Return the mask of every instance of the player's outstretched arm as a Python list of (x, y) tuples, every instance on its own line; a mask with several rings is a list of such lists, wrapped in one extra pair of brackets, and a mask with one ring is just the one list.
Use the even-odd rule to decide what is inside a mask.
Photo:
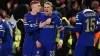
[(64, 35), (64, 31), (61, 29), (64, 27), (61, 27), (58, 31), (59, 34), (60, 32), (60, 39), (57, 45), (58, 50), (59, 49), (62, 48), (63, 41)]
[(62, 48), (63, 41), (64, 35), (64, 33), (62, 23), (60, 19), (60, 17), (56, 17), (55, 21), (58, 27), (58, 32), (60, 35), (60, 40), (57, 45), (58, 50), (59, 49)]
[(71, 26), (65, 26), (64, 29), (67, 30), (74, 32), (80, 32), (82, 25), (82, 20), (81, 22), (82, 17), (81, 13), (78, 13), (76, 16), (76, 23), (75, 27)]
[(69, 31), (76, 32), (80, 32), (81, 28), (82, 27), (75, 27), (69, 26), (65, 26), (64, 29)]

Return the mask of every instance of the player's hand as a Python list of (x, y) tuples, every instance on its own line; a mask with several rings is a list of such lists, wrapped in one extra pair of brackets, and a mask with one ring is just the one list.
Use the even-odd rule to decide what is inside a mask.
[(98, 43), (98, 38), (94, 38), (94, 46), (95, 48), (97, 41)]
[(59, 30), (57, 31), (59, 32), (64, 30), (64, 27), (63, 27)]
[(40, 22), (39, 27), (41, 28), (45, 26), (47, 24), (44, 22)]
[(17, 52), (20, 52), (21, 51), (19, 46), (18, 48), (17, 46)]
[(45, 22), (47, 23), (45, 24), (50, 24), (51, 22), (51, 18), (48, 18)]
[(62, 48), (63, 40), (60, 40), (57, 45), (57, 49), (58, 49)]
[(41, 48), (41, 44), (37, 39), (36, 44), (37, 48)]

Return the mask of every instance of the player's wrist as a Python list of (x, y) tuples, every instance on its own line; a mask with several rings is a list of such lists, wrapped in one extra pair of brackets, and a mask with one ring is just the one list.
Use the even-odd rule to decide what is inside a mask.
[(43, 23), (48, 24), (48, 22), (46, 21)]
[(45, 25), (48, 23), (44, 22), (42, 23)]

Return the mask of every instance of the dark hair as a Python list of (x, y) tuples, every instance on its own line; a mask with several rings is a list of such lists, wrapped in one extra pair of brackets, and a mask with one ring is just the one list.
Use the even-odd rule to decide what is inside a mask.
[(31, 1), (30, 5), (40, 3), (40, 1), (38, 0), (35, 0)]
[(91, 8), (92, 0), (83, 0), (82, 6), (85, 6), (87, 8)]
[(77, 1), (72, 1), (71, 3), (71, 7), (73, 7)]
[(13, 15), (15, 19), (16, 20), (21, 19), (19, 18), (23, 19), (25, 14), (28, 13), (28, 9), (26, 5), (22, 4), (23, 5), (19, 5), (15, 10), (13, 14)]

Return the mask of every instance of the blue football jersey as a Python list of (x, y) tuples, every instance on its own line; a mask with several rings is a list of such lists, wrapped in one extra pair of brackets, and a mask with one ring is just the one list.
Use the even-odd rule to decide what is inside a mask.
[(77, 41), (77, 45), (78, 44), (86, 46), (93, 46), (95, 33), (95, 32), (97, 28), (95, 27), (99, 25), (96, 23), (100, 21), (98, 16), (97, 13), (92, 10), (88, 9), (86, 9), (80, 12), (76, 15), (76, 26), (74, 27), (65, 27), (66, 30), (70, 30), (75, 32), (79, 32), (79, 36)]
[(32, 13), (27, 13), (24, 17), (24, 26), (25, 28), (26, 36), (33, 36), (31, 37), (35, 40), (37, 40), (39, 35), (38, 36), (39, 32), (38, 29), (39, 31), (39, 25), (38, 21), (39, 23), (38, 18), (40, 14), (41, 13), (39, 13), (35, 15), (30, 14)]
[[(39, 17), (39, 21), (44, 22), (49, 18), (51, 18), (52, 19), (51, 24), (48, 24), (44, 26), (44, 27), (40, 29), (40, 35), (39, 39), (41, 43), (47, 43), (47, 44), (51, 43), (55, 43), (55, 41), (57, 33), (56, 34), (57, 27), (58, 29), (62, 28), (62, 23), (59, 16), (57, 16), (57, 15), (54, 11), (51, 16), (46, 16), (44, 13)], [(63, 31), (61, 31), (60, 34), (60, 39), (63, 39)]]

